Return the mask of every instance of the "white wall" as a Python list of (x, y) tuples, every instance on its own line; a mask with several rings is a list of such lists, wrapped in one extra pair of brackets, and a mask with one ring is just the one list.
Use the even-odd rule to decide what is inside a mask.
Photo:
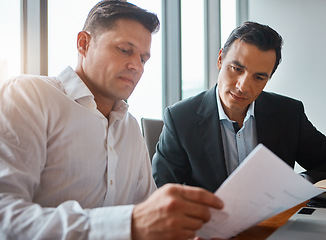
[(284, 40), (282, 61), (272, 78), (265, 89), (266, 90), (286, 95), (301, 100), (304, 104), (306, 113), (311, 122), (322, 132), (326, 135), (326, 33), (326, 0), (249, 0), (249, 20), (254, 21), (268, 25), (280, 33)]

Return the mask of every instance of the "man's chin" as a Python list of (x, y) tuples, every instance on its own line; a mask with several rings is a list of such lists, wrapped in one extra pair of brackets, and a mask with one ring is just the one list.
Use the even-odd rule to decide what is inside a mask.
[(126, 101), (127, 103), (127, 101), (130, 97), (132, 93), (126, 93), (128, 94), (124, 94), (118, 99)]

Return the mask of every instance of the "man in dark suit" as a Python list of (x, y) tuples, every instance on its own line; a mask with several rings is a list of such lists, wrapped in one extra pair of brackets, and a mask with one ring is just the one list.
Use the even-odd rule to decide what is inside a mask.
[(254, 148), (258, 143), (262, 143), (293, 168), (296, 161), (307, 170), (302, 176), (313, 182), (326, 178), (326, 137), (315, 128), (308, 120), (301, 102), (287, 97), (262, 91), (280, 63), (281, 57), (282, 37), (274, 30), (268, 26), (252, 22), (246, 22), (232, 32), (224, 46), (220, 51), (217, 64), (219, 71), (217, 85), (206, 92), (179, 102), (167, 108), (164, 115), (164, 125), (153, 161), (153, 175), (158, 187), (170, 182), (202, 187), (214, 192)]

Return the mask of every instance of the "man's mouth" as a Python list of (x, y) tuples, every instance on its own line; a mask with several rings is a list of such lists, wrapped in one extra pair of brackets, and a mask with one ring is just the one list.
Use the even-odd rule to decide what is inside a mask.
[(124, 82), (129, 85), (134, 86), (135, 85), (133, 79), (132, 78), (120, 76), (119, 78)]
[(231, 92), (230, 93), (231, 97), (236, 100), (239, 101), (244, 101), (248, 99), (245, 97), (240, 96), (236, 95)]

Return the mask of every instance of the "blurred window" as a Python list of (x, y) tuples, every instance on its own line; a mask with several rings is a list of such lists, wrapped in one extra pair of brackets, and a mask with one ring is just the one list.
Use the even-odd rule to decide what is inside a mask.
[(21, 37), (20, 30), (20, 0), (0, 0), (0, 16), (1, 32), (0, 57), (0, 85), (9, 78), (21, 74), (21, 56), (20, 51), (21, 47), (20, 42)]
[(183, 99), (194, 95), (204, 90), (205, 90), (204, 57), (204, 0), (181, 0), (181, 34), (182, 68), (182, 97)]
[[(160, 119), (162, 118), (162, 25), (160, 31), (152, 35), (151, 57), (147, 63), (146, 63), (144, 72), (139, 82), (134, 91), (128, 100), (129, 108), (130, 113), (135, 116), (139, 123), (142, 117)], [(161, 0), (131, 0), (127, 1), (156, 14), (162, 24), (161, 12), (162, 6)]]

